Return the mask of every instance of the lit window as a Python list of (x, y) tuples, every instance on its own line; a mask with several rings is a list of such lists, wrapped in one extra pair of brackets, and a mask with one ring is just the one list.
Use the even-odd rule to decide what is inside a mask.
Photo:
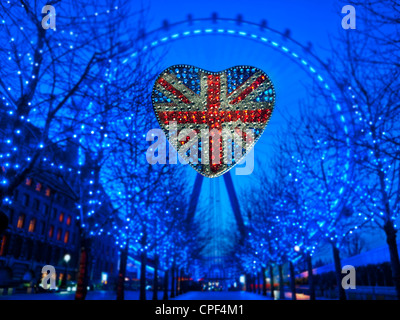
[(57, 232), (57, 239), (56, 237), (57, 241), (60, 241), (62, 232), (63, 231), (59, 228)]
[(49, 238), (52, 238), (54, 233), (54, 227), (55, 226), (51, 225), (49, 231)]
[(33, 232), (35, 231), (36, 223), (36, 219), (34, 218), (30, 220), (30, 222), (28, 230), (29, 232)]
[(68, 216), (66, 222), (66, 223), (69, 227), (71, 223), (71, 216)]
[(59, 216), (59, 221), (62, 222), (63, 222), (64, 218), (64, 214), (62, 211)]
[(68, 243), (69, 239), (69, 231), (66, 231), (64, 237), (64, 243)]
[(51, 194), (51, 189), (50, 188), (46, 188), (45, 194), (48, 198)]
[(25, 219), (25, 215), (23, 215), (19, 216), (19, 217), (17, 225), (17, 228), (21, 229), (22, 227), (23, 229)]
[(26, 184), (27, 186), (31, 186), (32, 184), (32, 178), (27, 178), (26, 180)]
[(42, 184), (38, 182), (36, 185), (36, 186), (35, 190), (40, 192), (42, 188)]

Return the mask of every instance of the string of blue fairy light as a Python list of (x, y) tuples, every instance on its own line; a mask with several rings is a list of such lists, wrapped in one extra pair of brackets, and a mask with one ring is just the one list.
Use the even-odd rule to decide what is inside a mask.
[[(90, 179), (86, 191), (89, 198), (87, 203), (80, 203), (75, 206), (80, 210), (84, 204), (89, 208), (85, 214), (89, 217), (96, 213), (96, 206), (102, 206), (102, 201), (98, 200), (101, 190), (95, 190), (94, 181)], [(18, 147), (12, 145), (12, 138), (5, 137), (2, 142), (10, 147), (5, 153), (0, 154), (0, 160), (3, 160), (5, 169), (12, 167), (16, 169), (22, 168), (20, 163), (11, 164), (7, 159), (12, 157), (12, 153), (19, 153)], [(81, 170), (61, 164), (57, 164), (43, 156), (39, 161), (45, 163), (49, 163), (49, 167), (58, 171), (58, 173), (64, 174), (67, 172), (81, 175)], [(15, 112), (12, 107), (11, 98), (6, 96), (3, 91), (2, 101), (5, 107), (11, 108), (5, 112), (6, 116), (14, 117)], [(22, 115), (19, 120), (22, 125), (25, 123), (35, 123), (35, 114), (39, 109), (33, 108), (30, 112), (31, 116), (27, 117)], [(82, 21), (91, 18), (96, 17), (102, 14), (108, 14), (119, 9), (117, 5), (114, 8), (107, 10), (102, 13), (95, 12), (94, 14), (81, 17)], [(80, 128), (80, 134), (74, 133), (62, 140), (71, 140), (78, 139), (78, 136), (84, 136), (86, 127), (83, 123)], [(34, 63), (32, 54), (27, 51), (26, 56), (31, 65), (38, 66), (38, 62)], [(75, 218), (82, 221), (80, 223), (82, 228), (87, 228), (86, 224), (83, 220), (87, 217), (78, 215)], [(7, 206), (12, 205), (12, 200), (8, 197), (3, 198), (3, 205)], [(31, 79), (37, 78), (33, 75), (22, 80), (24, 84), (29, 85)], [(36, 148), (43, 149), (47, 147), (44, 142), (40, 142)], [(16, 73), (18, 77), (23, 77), (23, 72), (17, 69)], [(11, 61), (13, 51), (8, 51), (8, 60)], [(94, 126), (90, 126), (90, 134), (93, 135), (95, 134)], [(31, 156), (28, 156), (21, 161), (31, 162)], [(78, 34), (70, 30), (71, 37), (78, 37)], [(9, 183), (4, 177), (0, 183), (4, 185)], [(12, 95), (12, 87), (7, 87), (8, 94)], [(21, 130), (17, 127), (15, 134), (20, 134)], [(101, 126), (96, 128), (100, 133), (103, 129)], [(32, 107), (32, 102), (28, 100), (27, 105)], [(2, 19), (1, 24), (7, 24), (6, 20)], [(103, 231), (102, 227), (97, 234), (101, 235)], [(107, 143), (104, 147), (110, 147), (112, 143)], [(84, 164), (78, 159), (79, 167)], [(15, 38), (11, 37), (9, 42), (14, 42)], [(18, 57), (22, 59), (22, 54), (18, 52)], [(96, 233), (90, 230), (90, 235), (92, 236)], [(61, 47), (62, 43), (59, 42), (56, 46)], [(61, 30), (60, 33), (66, 33), (66, 30)], [(99, 223), (94, 225), (95, 228), (99, 227)], [(96, 116), (92, 121), (96, 124)], [(43, 54), (43, 49), (37, 53)], [(72, 44), (69, 49), (74, 50)], [(107, 133), (103, 136), (107, 139)], [(58, 142), (51, 142), (52, 145)], [(35, 43), (32, 39), (31, 44)], [(91, 175), (95, 174), (92, 170)], [(19, 29), (24, 30), (22, 26)], [(84, 118), (81, 122), (85, 122)], [(108, 236), (111, 233), (107, 232)]]
[[(197, 29), (191, 32), (191, 30), (173, 34), (151, 42), (140, 50), (144, 51), (151, 47), (155, 47), (161, 44), (167, 43), (169, 41), (176, 40), (180, 38), (205, 34), (217, 34), (233, 36), (246, 37), (252, 40), (255, 40), (269, 45), (289, 55), (292, 59), (306, 67), (311, 74), (314, 74), (317, 80), (322, 83), (325, 89), (330, 90), (332, 99), (336, 102), (336, 96), (331, 90), (328, 84), (324, 80), (322, 76), (318, 73), (314, 67), (309, 64), (306, 60), (301, 58), (298, 54), (292, 51), (288, 48), (279, 44), (279, 43), (253, 33), (248, 33), (244, 31), (239, 31), (231, 29), (213, 29), (208, 28), (204, 29)], [(346, 134), (349, 132), (346, 124), (346, 119), (344, 115), (339, 118), (344, 124), (343, 128)], [(341, 111), (341, 106), (337, 102), (336, 107), (339, 112)], [(138, 54), (138, 50), (130, 55), (130, 57), (134, 57)], [(128, 58), (123, 61), (123, 63), (128, 62)], [(29, 117), (25, 121), (30, 122)], [(10, 115), (12, 115), (12, 110), (10, 110)], [(77, 138), (76, 134), (72, 137)], [(346, 141), (349, 143), (348, 136)], [(62, 165), (58, 166), (61, 170)], [(0, 158), (4, 157), (0, 154)], [(45, 146), (41, 145), (42, 149)], [(72, 170), (70, 167), (68, 170)]]

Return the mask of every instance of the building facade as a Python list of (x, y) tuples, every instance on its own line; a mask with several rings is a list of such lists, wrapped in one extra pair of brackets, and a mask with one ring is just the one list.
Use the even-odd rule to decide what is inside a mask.
[[(74, 284), (77, 280), (79, 261), (81, 237), (76, 203), (78, 198), (71, 187), (61, 178), (51, 174), (42, 173), (38, 175), (33, 175), (17, 188), (14, 195), (12, 204), (6, 213), (9, 220), (8, 228), (0, 238), (0, 289), (3, 294), (17, 291), (30, 292), (39, 285), (42, 278), (42, 269), (44, 265), (53, 265), (56, 270), (56, 285)], [(90, 284), (111, 284), (117, 275), (118, 251), (115, 247), (114, 241), (107, 237), (94, 237), (92, 241), (90, 260)]]

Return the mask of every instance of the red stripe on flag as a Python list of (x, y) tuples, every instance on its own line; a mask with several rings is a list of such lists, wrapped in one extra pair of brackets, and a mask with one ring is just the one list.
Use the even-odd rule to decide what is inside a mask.
[[(209, 75), (208, 78), (207, 103), (208, 107), (207, 112), (208, 123), (210, 129), (221, 129), (222, 114), (219, 110), (220, 104), (220, 75)], [(214, 145), (213, 141), (214, 137), (210, 136), (209, 141), (210, 151), (209, 156), (210, 166), (210, 170), (214, 172), (218, 171), (221, 165), (222, 157), (222, 147), (221, 138), (220, 136), (216, 142), (218, 149), (214, 150)]]
[[(204, 111), (165, 111), (161, 112), (158, 112), (158, 116), (165, 125), (169, 125), (169, 122), (174, 121), (180, 124), (190, 123), (199, 124), (211, 124), (210, 118), (212, 115), (212, 120), (216, 119), (215, 118), (215, 114)], [(240, 120), (245, 123), (261, 123), (266, 122), (269, 118), (271, 114), (271, 109), (257, 109), (255, 110), (247, 110), (225, 111), (219, 111), (217, 114), (220, 121), (219, 123), (225, 123), (234, 122)]]
[(262, 75), (256, 79), (252, 84), (242, 91), (242, 93), (229, 104), (236, 104), (246, 98), (250, 93), (256, 89), (266, 80), (266, 76), (264, 75)]

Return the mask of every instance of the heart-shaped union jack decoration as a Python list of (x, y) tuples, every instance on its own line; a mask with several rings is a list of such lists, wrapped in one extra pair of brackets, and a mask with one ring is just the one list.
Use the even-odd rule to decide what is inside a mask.
[(166, 69), (160, 74), (155, 82), (152, 94), (153, 107), (160, 126), (166, 134), (169, 141), (183, 158), (198, 172), (207, 177), (217, 177), (228, 171), (241, 160), (254, 145), (263, 132), (271, 116), (275, 102), (275, 92), (272, 82), (266, 73), (257, 68), (249, 66), (235, 66), (220, 72), (212, 72), (188, 65), (175, 65)]

